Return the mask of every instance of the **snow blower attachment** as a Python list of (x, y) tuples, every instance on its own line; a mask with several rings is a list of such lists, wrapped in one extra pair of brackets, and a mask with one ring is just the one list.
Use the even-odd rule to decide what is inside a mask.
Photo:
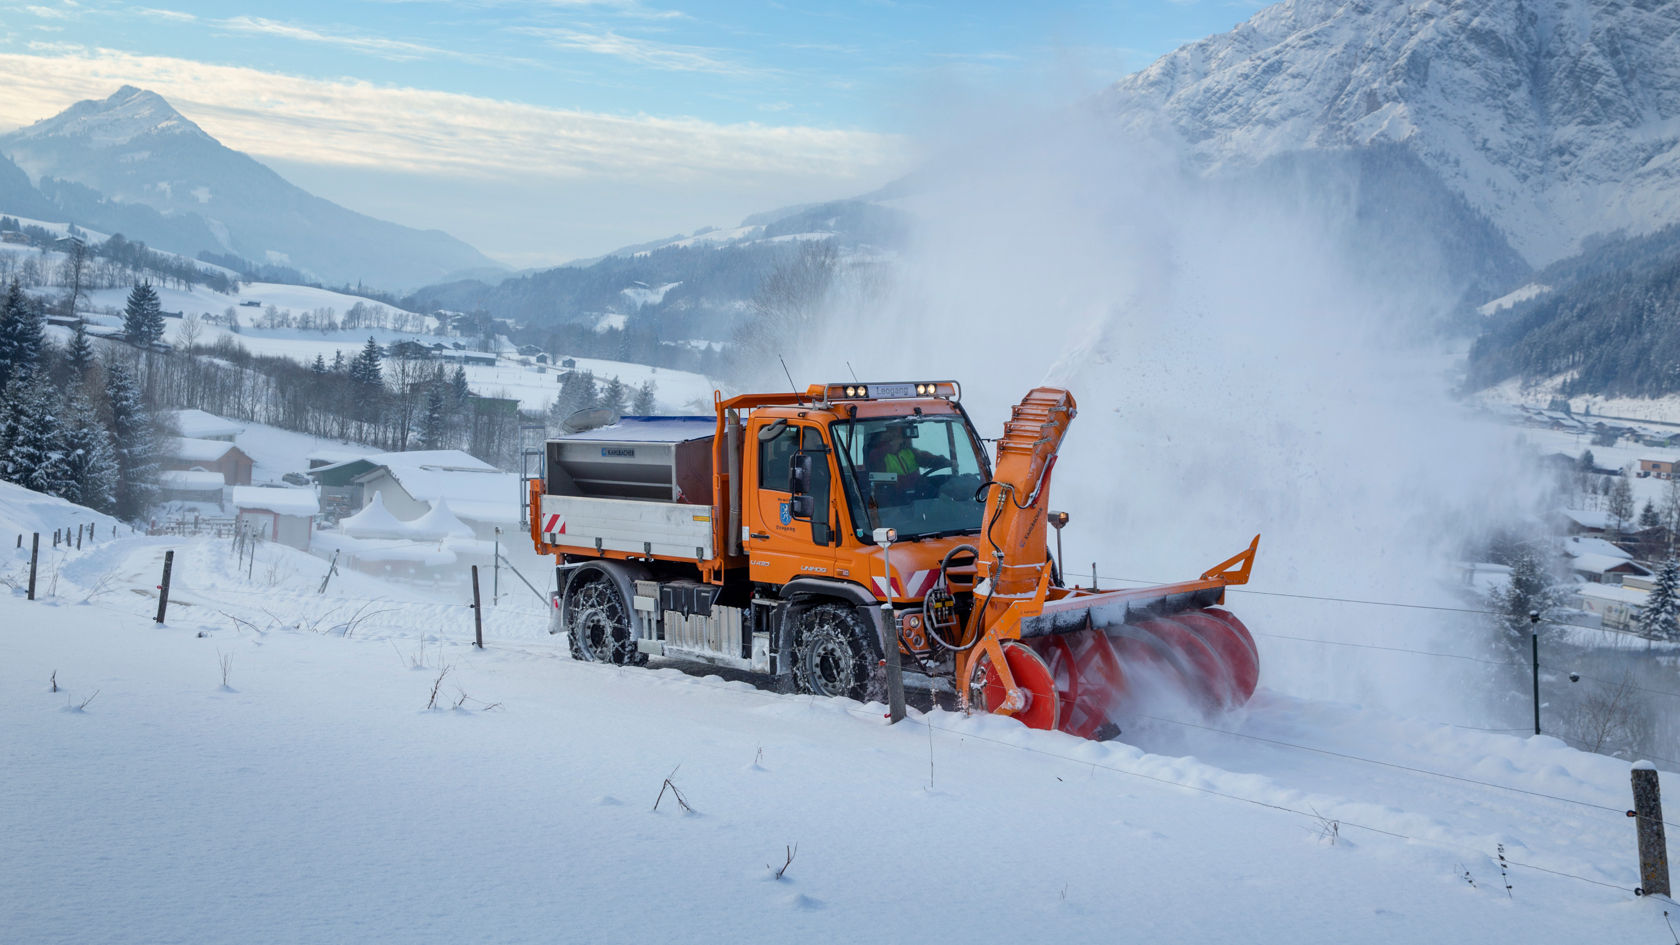
[(1197, 580), (1170, 585), (1104, 592), (1052, 586), (1054, 570), (1044, 551), (1049, 515), (1047, 503), (1049, 481), (1060, 442), (1077, 408), (1067, 391), (1039, 388), (1018, 404), (998, 446), (998, 466), (985, 495), (986, 523), (981, 534), (990, 554), (978, 554), (973, 627), (969, 628), (970, 643), (958, 654), (956, 674), (969, 707), (1015, 716), (1032, 728), (1059, 729), (1081, 737), (1104, 738), (1118, 732), (1117, 720), (1138, 711), (1143, 680), (1169, 686), (1209, 712), (1241, 706), (1251, 697), (1258, 680), (1258, 659), (1252, 636), (1237, 617), (1220, 608), (1226, 586), (1246, 583), (1259, 540), (1257, 535), (1247, 550), (1210, 569)]
[(1259, 541), (1190, 582), (1106, 592), (1064, 585), (1047, 545), (1047, 524), (1066, 525), (1066, 515), (1048, 512), (1049, 479), (1076, 403), (1063, 389), (1035, 388), (1015, 408), (991, 461), (960, 402), (961, 388), (954, 380), (815, 385), (804, 391), (718, 397), (714, 417), (596, 417), (547, 442), (541, 475), (529, 480), (529, 523), (536, 550), (557, 557), (552, 632), (567, 632), (575, 659), (640, 666), (653, 656), (703, 662), (770, 676), (781, 687), (828, 696), (872, 698), (891, 646), (911, 671), (949, 680), (964, 707), (1014, 716), (1029, 726), (1094, 738), (1109, 738), (1163, 688), (1211, 712), (1242, 705), (1254, 692), (1259, 668), (1253, 639), (1240, 621), (1221, 607), (1226, 587), (1246, 583)]

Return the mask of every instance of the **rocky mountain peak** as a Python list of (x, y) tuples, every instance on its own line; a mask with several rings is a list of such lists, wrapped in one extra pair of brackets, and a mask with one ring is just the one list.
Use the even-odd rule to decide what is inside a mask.
[(212, 142), (212, 138), (178, 112), (161, 95), (125, 84), (105, 100), (85, 100), (77, 102), (59, 114), (16, 131), (5, 137), (16, 142), (54, 138), (78, 139), (91, 149), (127, 146), (144, 137), (165, 135), (190, 137)]
[(1125, 123), (1173, 130), (1204, 168), (1252, 164), (1289, 152), (1402, 143), (1501, 228), (1531, 263), (1543, 264), (1575, 250), (1584, 236), (1621, 229), (1650, 230), (1680, 218), (1680, 55), (1680, 4), (1658, 0), (1283, 0), (1231, 31), (1184, 47), (1109, 88), (1103, 105)]

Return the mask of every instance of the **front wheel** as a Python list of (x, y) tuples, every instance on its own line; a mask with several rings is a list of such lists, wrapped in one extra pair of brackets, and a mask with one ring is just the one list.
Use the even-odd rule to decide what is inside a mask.
[(644, 665), (648, 657), (637, 650), (631, 612), (616, 583), (607, 573), (592, 570), (575, 578), (566, 591), (566, 629), (570, 638), (570, 651), (574, 659), (622, 665)]
[(796, 625), (794, 672), (799, 692), (864, 700), (870, 696), (878, 648), (873, 639), (873, 630), (853, 606), (836, 603), (826, 603), (811, 608), (800, 616)]

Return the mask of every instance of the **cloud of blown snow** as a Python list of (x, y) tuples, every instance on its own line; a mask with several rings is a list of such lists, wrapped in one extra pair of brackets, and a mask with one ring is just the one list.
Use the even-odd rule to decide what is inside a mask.
[[(982, 435), (996, 435), (1012, 404), (1034, 385), (1070, 388), (1080, 404), (1056, 468), (1051, 504), (1073, 515), (1065, 536), (1069, 580), (1088, 574), (1094, 559), (1102, 576), (1163, 582), (1190, 579), (1263, 535), (1251, 589), (1284, 594), (1463, 606), (1442, 582), (1472, 528), (1524, 503), (1499, 479), (1504, 460), (1448, 398), (1450, 359), (1414, 329), (1442, 313), (1453, 289), (1413, 273), (1401, 282), (1345, 249), (1352, 216), (1331, 181), (1307, 200), (1237, 184), (1210, 184), (1187, 170), (1170, 142), (1120, 140), (1100, 116), (1067, 110), (999, 121), (988, 113), (984, 132), (951, 135), (906, 206), (920, 223), (889, 294), (875, 305), (835, 312), (828, 337), (789, 360), (796, 377), (845, 379), (847, 360), (863, 379), (958, 378)], [(1466, 664), (1261, 636), (1263, 686), (1301, 696), (1377, 702), (1437, 719), (1489, 717), (1467, 701)], [(1258, 633), (1400, 647), (1475, 652), (1462, 617), (1435, 611), (1233, 593), (1229, 603)]]

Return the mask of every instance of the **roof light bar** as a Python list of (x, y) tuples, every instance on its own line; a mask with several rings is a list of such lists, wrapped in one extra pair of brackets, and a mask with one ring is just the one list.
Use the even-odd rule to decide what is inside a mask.
[(826, 386), (825, 395), (827, 400), (877, 400), (934, 397), (950, 400), (960, 399), (960, 386), (954, 381), (914, 381), (910, 382), (889, 382), (830, 384)]

